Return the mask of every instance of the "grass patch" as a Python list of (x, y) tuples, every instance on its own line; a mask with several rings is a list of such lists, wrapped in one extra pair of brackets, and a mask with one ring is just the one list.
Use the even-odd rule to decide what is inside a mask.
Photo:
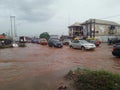
[(12, 47), (11, 43), (10, 45), (6, 45), (0, 46), (0, 49), (8, 48), (12, 48)]
[(74, 71), (70, 70), (66, 76), (66, 79), (72, 80), (74, 81), (74, 85), (76, 89), (77, 90), (120, 90), (120, 76), (119, 74), (115, 74), (111, 72), (109, 72), (102, 70), (97, 71), (93, 71), (86, 69), (81, 69), (79, 68)]

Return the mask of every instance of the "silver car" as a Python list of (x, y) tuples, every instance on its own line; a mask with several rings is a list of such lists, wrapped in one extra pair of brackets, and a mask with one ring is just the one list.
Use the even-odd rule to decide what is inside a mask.
[(78, 48), (84, 50), (88, 49), (86, 50), (91, 49), (92, 49), (96, 48), (95, 44), (90, 43), (85, 40), (73, 40), (69, 45), (70, 48)]

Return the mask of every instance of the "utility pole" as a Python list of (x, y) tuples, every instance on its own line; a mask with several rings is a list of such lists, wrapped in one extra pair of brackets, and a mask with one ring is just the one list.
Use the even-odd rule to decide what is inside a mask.
[(15, 15), (13, 19), (14, 19), (14, 32), (16, 38), (17, 36), (16, 25)]
[(95, 38), (95, 34), (96, 30), (95, 29), (96, 29), (95, 24), (95, 20), (94, 18), (94, 33), (93, 37)]
[(12, 20), (12, 16), (10, 16), (10, 18), (11, 28), (10, 32), (11, 30), (11, 36), (13, 41), (13, 29)]
[(15, 38), (13, 38), (17, 36), (15, 21), (15, 16), (10, 16), (11, 28), (11, 35), (13, 42)]

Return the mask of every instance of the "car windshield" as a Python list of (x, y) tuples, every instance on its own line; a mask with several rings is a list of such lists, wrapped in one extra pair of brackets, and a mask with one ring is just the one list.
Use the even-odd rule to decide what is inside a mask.
[(60, 40), (59, 39), (55, 39), (54, 42), (60, 42)]
[(88, 42), (84, 40), (80, 40), (81, 43), (84, 44), (88, 44)]
[(70, 39), (64, 39), (64, 41), (70, 41)]

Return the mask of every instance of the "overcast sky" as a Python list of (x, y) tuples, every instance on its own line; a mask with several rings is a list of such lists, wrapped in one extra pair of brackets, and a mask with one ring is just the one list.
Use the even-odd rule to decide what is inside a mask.
[(63, 35), (68, 34), (68, 26), (76, 22), (83, 22), (91, 18), (101, 19), (113, 21), (120, 23), (120, 0), (0, 0), (0, 33), (5, 33), (10, 31), (10, 16), (15, 16), (17, 34), (20, 35), (26, 35), (33, 36), (38, 35), (43, 32), (47, 32), (51, 34), (56, 34), (60, 35), (65, 34)]

